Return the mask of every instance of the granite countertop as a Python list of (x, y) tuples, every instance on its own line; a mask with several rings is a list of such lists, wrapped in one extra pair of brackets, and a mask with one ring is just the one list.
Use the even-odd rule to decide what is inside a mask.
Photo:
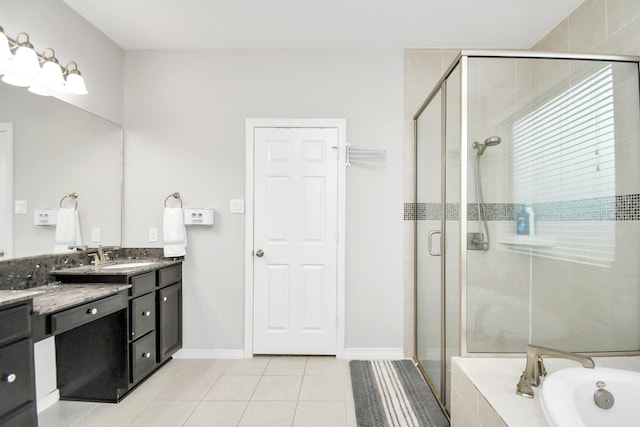
[(30, 299), (35, 295), (42, 293), (36, 290), (32, 289), (22, 290), (0, 290), (0, 307), (14, 303), (19, 302)]
[(49, 272), (58, 276), (65, 275), (107, 275), (111, 276), (116, 275), (124, 275), (137, 274), (178, 264), (182, 262), (181, 260), (145, 259), (128, 259), (124, 260), (115, 260), (98, 266), (92, 265), (88, 265), (76, 267), (60, 269)]
[(31, 288), (33, 296), (33, 313), (39, 315), (47, 314), (63, 310), (70, 307), (111, 295), (131, 287), (131, 284), (93, 284), (63, 284), (47, 285)]

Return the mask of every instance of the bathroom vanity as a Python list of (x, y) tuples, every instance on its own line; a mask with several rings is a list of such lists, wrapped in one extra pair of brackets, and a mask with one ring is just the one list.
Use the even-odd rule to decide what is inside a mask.
[(61, 399), (118, 402), (133, 388), (169, 359), (182, 345), (182, 267), (180, 261), (154, 261), (144, 262), (129, 262), (113, 263), (103, 266), (88, 266), (64, 269), (51, 272), (54, 280), (62, 282), (59, 286), (64, 288), (81, 287), (85, 289), (100, 287), (111, 289), (116, 293), (59, 311), (49, 313), (37, 311), (37, 295), (34, 300), (35, 335), (39, 340), (55, 334), (56, 344), (58, 386)]
[(19, 427), (37, 425), (35, 394), (35, 383), (31, 318), (32, 303), (29, 295), (22, 295), (18, 297), (10, 291), (0, 291), (0, 425), (8, 427), (14, 426)]
[[(157, 258), (146, 258), (148, 250), (139, 250), (146, 259), (138, 259), (137, 248), (117, 254), (121, 258), (99, 265), (89, 265), (85, 253), (25, 259), (0, 263), (0, 275), (4, 289), (0, 289), (0, 427), (37, 426), (37, 403), (46, 406), (58, 399), (71, 400), (106, 402), (118, 402), (172, 357), (182, 346), (182, 261)], [(34, 353), (39, 356), (34, 364)]]

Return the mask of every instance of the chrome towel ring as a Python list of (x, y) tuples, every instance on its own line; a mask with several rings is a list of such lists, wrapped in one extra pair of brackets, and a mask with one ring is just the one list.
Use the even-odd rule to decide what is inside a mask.
[(183, 203), (179, 192), (174, 192), (165, 198), (164, 205), (166, 208), (167, 206), (167, 202), (170, 198), (174, 197), (172, 198), (176, 199), (180, 201), (180, 205), (181, 209), (183, 207)]
[(77, 202), (78, 196), (78, 194), (74, 192), (67, 195), (63, 196), (59, 203), (59, 207), (62, 208), (64, 200), (68, 198), (73, 199), (75, 203), (74, 208), (75, 209), (77, 210), (78, 204), (78, 200)]

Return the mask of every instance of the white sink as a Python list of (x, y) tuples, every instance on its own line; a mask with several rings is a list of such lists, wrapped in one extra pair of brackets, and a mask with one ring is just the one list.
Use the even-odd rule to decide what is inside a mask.
[[(543, 380), (540, 392), (540, 401), (547, 419), (553, 427), (599, 427), (603, 426), (632, 427), (640, 425), (640, 407), (637, 396), (640, 389), (640, 372), (597, 367), (593, 369), (581, 368), (573, 368), (563, 369), (553, 373)], [(610, 409), (605, 409), (596, 405), (595, 394), (600, 389), (610, 393)]]
[(142, 267), (154, 264), (155, 263), (151, 261), (147, 261), (145, 262), (130, 262), (114, 264), (101, 267), (103, 269), (109, 270), (128, 269)]

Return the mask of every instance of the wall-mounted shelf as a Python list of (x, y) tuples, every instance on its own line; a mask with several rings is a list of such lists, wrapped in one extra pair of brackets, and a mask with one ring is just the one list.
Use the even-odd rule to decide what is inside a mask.
[(529, 235), (514, 235), (510, 236), (504, 236), (500, 241), (501, 244), (514, 247), (537, 247), (539, 248), (556, 246), (558, 243), (556, 240), (547, 236)]

